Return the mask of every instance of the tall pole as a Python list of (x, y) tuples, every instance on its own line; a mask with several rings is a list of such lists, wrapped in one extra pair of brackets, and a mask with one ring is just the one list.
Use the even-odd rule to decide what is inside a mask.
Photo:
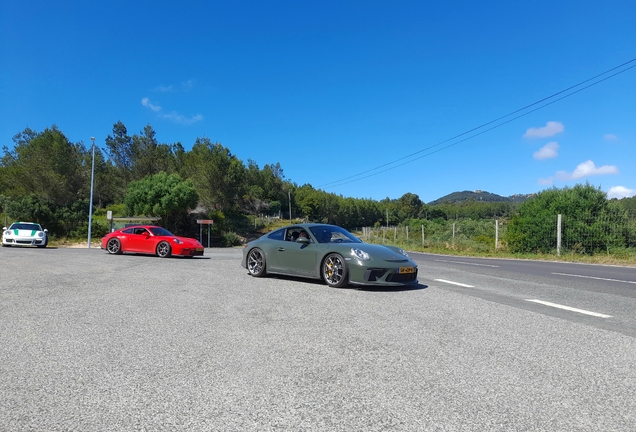
[(88, 234), (88, 248), (92, 247), (91, 246), (91, 238), (92, 218), (93, 196), (94, 172), (95, 147), (94, 143), (95, 139), (94, 137), (91, 137), (92, 143), (92, 160), (91, 179), (90, 198), (89, 211)]
[(291, 199), (291, 195), (289, 190), (288, 192), (288, 199), (289, 205), (290, 221), (290, 225), (292, 222), (292, 212)]

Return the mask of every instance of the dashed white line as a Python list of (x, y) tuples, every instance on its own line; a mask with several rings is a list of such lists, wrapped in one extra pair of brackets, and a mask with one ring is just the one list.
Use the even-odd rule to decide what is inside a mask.
[(526, 299), (526, 301), (541, 304), (547, 306), (583, 314), (603, 318), (611, 318), (611, 315), (608, 315), (590, 311), (588, 311), (571, 307), (535, 299)]
[(571, 274), (559, 273), (551, 273), (554, 275), (570, 276), (571, 277), (585, 278), (599, 280), (624, 283), (636, 284), (636, 282), (634, 281), (629, 281), (613, 279), (588, 276)]
[(450, 284), (468, 288), (474, 288), (474, 286), (461, 283), (457, 282), (450, 281), (442, 279), (433, 279), (436, 281)]
[(501, 266), (496, 265), (492, 265), (475, 263), (458, 261), (452, 260), (447, 260), (437, 259), (434, 261), (441, 262), (456, 263), (461, 264), (477, 266), (492, 267), (497, 268)]

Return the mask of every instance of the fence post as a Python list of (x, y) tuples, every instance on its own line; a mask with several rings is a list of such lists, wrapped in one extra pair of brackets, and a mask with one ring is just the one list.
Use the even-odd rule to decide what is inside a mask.
[(422, 223), (421, 227), (422, 233), (422, 246), (424, 246), (425, 234), (424, 230), (424, 226)]
[(562, 215), (558, 213), (557, 222), (557, 255), (560, 256), (561, 252), (562, 232)]
[(498, 220), (495, 219), (495, 250), (499, 249), (498, 248), (498, 239), (499, 233), (498, 224)]
[(409, 237), (409, 228), (407, 224), (406, 229), (406, 240), (408, 243)]
[(394, 243), (396, 242), (397, 236), (397, 226), (395, 226), (394, 229)]
[(452, 241), (454, 245), (455, 233), (455, 229), (456, 223), (453, 223), (452, 228)]

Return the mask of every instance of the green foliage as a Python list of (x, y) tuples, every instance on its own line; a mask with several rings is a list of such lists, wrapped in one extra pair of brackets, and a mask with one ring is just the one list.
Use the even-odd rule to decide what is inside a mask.
[(191, 181), (182, 179), (178, 174), (168, 174), (162, 172), (138, 181), (131, 182), (125, 200), (126, 207), (129, 215), (140, 216), (157, 216), (161, 218), (163, 224), (168, 227), (175, 223), (180, 214), (186, 213), (188, 209), (196, 207), (198, 200), (198, 195)]
[(513, 216), (508, 227), (506, 240), (512, 253), (534, 252), (539, 253), (550, 253), (557, 249), (557, 215), (561, 214), (563, 218), (562, 231), (562, 244), (580, 253), (591, 254), (608, 249), (610, 246), (620, 247), (625, 245), (623, 235), (610, 225), (624, 226), (627, 222), (627, 213), (617, 205), (607, 201), (605, 193), (587, 184), (561, 189), (554, 188), (542, 192), (520, 205), (518, 214)]
[(624, 198), (619, 200), (613, 199), (612, 201), (616, 202), (617, 203), (623, 208), (630, 211), (636, 211), (636, 196), (634, 197), (628, 198)]
[(230, 231), (223, 234), (223, 246), (227, 247), (238, 246), (242, 245), (244, 243), (243, 242), (240, 236), (234, 232)]
[(203, 206), (209, 209), (215, 208), (221, 210), (231, 209), (239, 205), (239, 199), (244, 195), (246, 170), (242, 162), (227, 149), (218, 143), (213, 143), (207, 138), (197, 139), (192, 149), (184, 157), (184, 166), (182, 171), (185, 177), (192, 181), (200, 197), (200, 201)]
[(0, 160), (0, 170), (4, 195), (12, 197), (19, 197), (29, 195), (36, 195), (40, 200), (53, 203), (57, 205), (66, 205), (80, 197), (85, 196), (86, 190), (86, 178), (90, 171), (90, 166), (86, 166), (85, 161), (87, 153), (82, 144), (72, 144), (55, 125), (43, 132), (39, 133), (27, 128), (13, 138), (15, 145), (12, 150), (4, 147), (4, 155)]
[(11, 199), (5, 198), (4, 211), (13, 219), (17, 221), (29, 221), (36, 222), (49, 230), (55, 220), (54, 215), (55, 207), (50, 203), (40, 198), (34, 194), (30, 194), (22, 197)]

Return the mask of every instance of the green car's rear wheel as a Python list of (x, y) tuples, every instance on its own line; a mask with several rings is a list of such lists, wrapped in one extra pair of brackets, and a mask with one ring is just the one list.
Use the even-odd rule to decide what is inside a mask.
[(326, 283), (331, 287), (339, 288), (348, 285), (348, 267), (343, 257), (335, 252), (326, 256), (322, 266), (322, 276)]

